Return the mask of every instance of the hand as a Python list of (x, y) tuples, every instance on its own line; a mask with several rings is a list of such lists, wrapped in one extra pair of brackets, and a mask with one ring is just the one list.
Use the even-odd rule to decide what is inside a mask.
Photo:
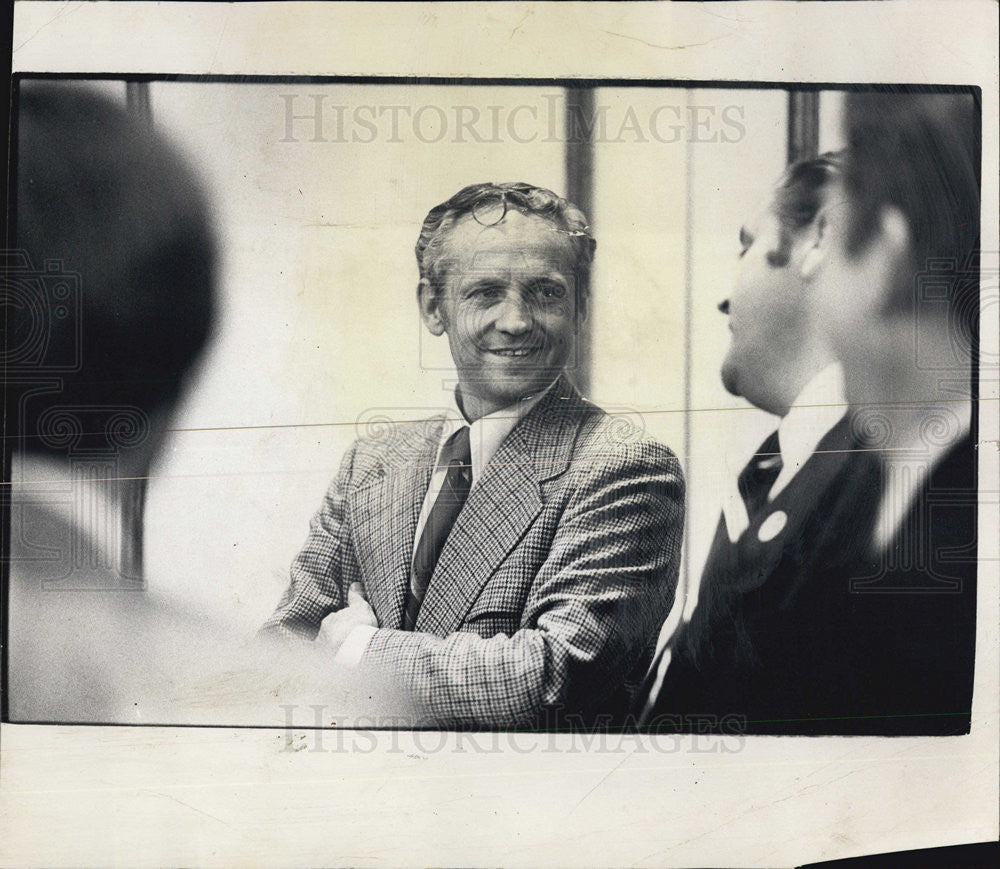
[(331, 647), (335, 655), (354, 626), (363, 625), (378, 628), (378, 623), (375, 614), (367, 600), (361, 583), (354, 582), (349, 588), (347, 606), (326, 616), (323, 621), (316, 641)]

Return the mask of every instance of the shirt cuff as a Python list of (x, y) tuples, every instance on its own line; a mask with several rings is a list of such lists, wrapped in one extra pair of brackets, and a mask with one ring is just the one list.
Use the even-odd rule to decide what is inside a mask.
[(351, 669), (356, 668), (360, 663), (361, 659), (377, 629), (367, 625), (356, 625), (349, 633), (334, 657), (334, 664)]

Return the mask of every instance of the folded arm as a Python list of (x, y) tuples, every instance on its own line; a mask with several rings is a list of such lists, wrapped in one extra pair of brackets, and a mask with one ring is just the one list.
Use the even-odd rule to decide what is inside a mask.
[(574, 471), (568, 484), (571, 494), (547, 556), (532, 585), (525, 603), (520, 631), (486, 638), (463, 631), (441, 638), (429, 634), (380, 629), (371, 635), (362, 663), (393, 674), (438, 725), (516, 726), (534, 722), (547, 710), (596, 711), (649, 649), (673, 600), (679, 568), (683, 518), (683, 483), (676, 458), (667, 449), (647, 443), (622, 447), (619, 454)]
[(345, 606), (350, 583), (360, 580), (360, 573), (351, 543), (351, 532), (347, 514), (346, 498), (351, 478), (356, 448), (356, 443), (346, 454), (336, 476), (326, 492), (320, 508), (312, 518), (306, 541), (292, 562), (289, 584), (276, 610), (262, 627), (260, 633), (314, 640), (324, 616)]

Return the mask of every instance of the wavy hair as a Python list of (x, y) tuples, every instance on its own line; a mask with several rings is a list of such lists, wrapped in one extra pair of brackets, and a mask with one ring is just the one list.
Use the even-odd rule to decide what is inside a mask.
[(813, 223), (824, 203), (827, 185), (842, 174), (844, 162), (843, 152), (828, 152), (817, 157), (799, 161), (789, 167), (778, 184), (775, 192), (773, 208), (779, 222), (779, 245), (776, 250), (767, 252), (767, 260), (773, 267), (785, 267), (788, 263), (792, 246), (797, 234)]
[(520, 182), (485, 182), (467, 186), (447, 200), (431, 209), (424, 220), (415, 248), (420, 277), (428, 281), (435, 292), (442, 291), (447, 273), (446, 242), (454, 226), (461, 218), (492, 206), (502, 206), (501, 217), (494, 222), (500, 223), (508, 210), (515, 209), (523, 214), (541, 217), (549, 221), (567, 237), (575, 253), (575, 270), (578, 298), (585, 298), (589, 290), (589, 274), (596, 244), (586, 217), (579, 207), (548, 189)]

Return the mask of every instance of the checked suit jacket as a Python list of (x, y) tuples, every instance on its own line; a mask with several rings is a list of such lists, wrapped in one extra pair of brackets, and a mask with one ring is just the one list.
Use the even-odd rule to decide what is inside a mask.
[(564, 726), (557, 721), (593, 721), (596, 716), (622, 714), (652, 655), (657, 633), (672, 604), (678, 576), (683, 524), (684, 484), (677, 458), (667, 447), (623, 430), (622, 422), (583, 399), (563, 376), (511, 431), (475, 483), (439, 557), (413, 632), (401, 631), (418, 517), (436, 458), (443, 416), (424, 424), (393, 426), (389, 435), (360, 439), (351, 447), (314, 518), (305, 544), (292, 563), (290, 586), (263, 631), (314, 639), (324, 617), (345, 605), (350, 583), (361, 581), (379, 624), (361, 663), (393, 676), (405, 687), (420, 710), (438, 726)]

